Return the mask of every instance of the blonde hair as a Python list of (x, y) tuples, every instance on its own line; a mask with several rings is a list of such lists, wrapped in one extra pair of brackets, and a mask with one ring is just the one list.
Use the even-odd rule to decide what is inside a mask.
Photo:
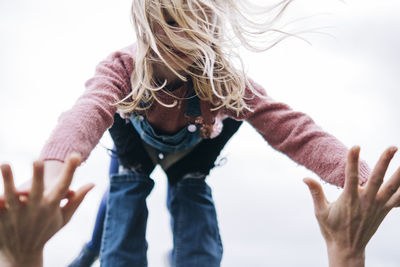
[[(292, 0), (282, 0), (275, 5), (261, 9), (243, 0), (132, 0), (132, 18), (137, 37), (137, 46), (134, 71), (131, 76), (132, 92), (116, 104), (123, 113), (130, 113), (136, 110), (145, 109), (150, 105), (141, 106), (141, 103), (153, 103), (154, 100), (167, 107), (172, 107), (176, 105), (177, 101), (171, 104), (163, 103), (157, 96), (157, 91), (163, 90), (168, 81), (158, 84), (154, 77), (153, 64), (157, 62), (164, 64), (182, 81), (192, 80), (195, 93), (200, 99), (210, 101), (215, 110), (223, 107), (233, 110), (238, 113), (244, 109), (250, 109), (245, 102), (245, 91), (248, 87), (254, 94), (259, 95), (250, 83), (245, 74), (242, 61), (236, 49), (241, 46), (254, 51), (263, 51), (271, 47), (289, 35), (272, 27), (275, 21), (279, 19)], [(257, 37), (267, 33), (279, 34), (267, 45), (257, 46)], [(249, 19), (249, 15), (255, 15), (255, 9), (267, 19), (263, 21), (257, 21)], [(165, 34), (155, 34), (155, 27), (160, 27)], [(170, 25), (165, 16), (171, 17), (176, 24)], [(194, 63), (189, 67), (185, 67), (185, 59)], [(179, 57), (176, 53), (185, 54), (186, 59)], [(178, 68), (184, 71), (184, 76), (179, 72)], [(164, 55), (168, 55), (168, 61)]]

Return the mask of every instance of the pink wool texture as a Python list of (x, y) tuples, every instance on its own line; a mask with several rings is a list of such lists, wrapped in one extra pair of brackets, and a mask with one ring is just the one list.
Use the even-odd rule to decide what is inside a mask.
[[(224, 118), (228, 117), (238, 120), (245, 120), (253, 126), (273, 148), (283, 153), (299, 164), (304, 166), (314, 172), (328, 183), (343, 187), (345, 174), (345, 167), (348, 149), (341, 142), (331, 135), (325, 132), (306, 114), (292, 110), (288, 105), (276, 101), (269, 97), (261, 86), (250, 80), (253, 86), (263, 97), (253, 94), (250, 89), (246, 89), (246, 100), (252, 111), (245, 111), (238, 114), (232, 110), (220, 109), (211, 113), (214, 118), (215, 131), (219, 132), (218, 126)], [(94, 76), (86, 84), (86, 89), (70, 110), (63, 113), (59, 118), (58, 123), (44, 147), (39, 158), (46, 160), (56, 160), (63, 161), (71, 152), (79, 152), (85, 160), (97, 144), (104, 133), (113, 124), (113, 117), (117, 110), (113, 103), (129, 94), (131, 87), (130, 79), (134, 66), (135, 44), (124, 49), (113, 53), (106, 59), (98, 64)], [(173, 133), (185, 127), (187, 123), (185, 116), (186, 103), (184, 99), (181, 105), (171, 108), (167, 108), (155, 102), (146, 113), (147, 118), (153, 127), (167, 133)], [(361, 160), (359, 168), (360, 184), (365, 184), (370, 173), (370, 169), (367, 164)], [(164, 101), (174, 101), (173, 96), (160, 92), (160, 98)], [(185, 94), (186, 87), (184, 87), (173, 92), (175, 96), (179, 97)]]

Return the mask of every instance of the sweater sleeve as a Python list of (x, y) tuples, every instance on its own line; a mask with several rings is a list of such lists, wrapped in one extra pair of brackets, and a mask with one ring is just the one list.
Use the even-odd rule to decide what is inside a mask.
[[(252, 86), (264, 97), (255, 96), (248, 88), (246, 94), (247, 103), (252, 110), (244, 112), (238, 115), (232, 113), (229, 115), (239, 119), (248, 121), (263, 137), (273, 148), (285, 154), (299, 164), (304, 166), (318, 175), (327, 182), (338, 186), (343, 187), (345, 178), (345, 168), (348, 150), (345, 145), (331, 135), (322, 130), (310, 117), (303, 113), (294, 111), (286, 104), (275, 101), (267, 95), (261, 86), (251, 81)], [(359, 165), (360, 185), (366, 182), (370, 172), (368, 165), (362, 160)]]
[(61, 114), (57, 124), (46, 143), (41, 152), (40, 158), (46, 160), (55, 160), (64, 161), (67, 156), (73, 152), (79, 152), (85, 161), (93, 149), (97, 144), (104, 133), (113, 124), (113, 116), (116, 111), (116, 107), (111, 105), (125, 96), (130, 92), (130, 75), (133, 69), (133, 62), (132, 57), (125, 53), (116, 52), (111, 55), (105, 60), (99, 63), (96, 68), (95, 75), (85, 83), (86, 88), (84, 92), (77, 100), (71, 109)]

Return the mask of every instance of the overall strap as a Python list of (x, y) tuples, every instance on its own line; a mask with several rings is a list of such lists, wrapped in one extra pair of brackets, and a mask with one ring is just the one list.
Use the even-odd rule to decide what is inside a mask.
[(194, 96), (187, 99), (186, 111), (185, 114), (189, 123), (198, 125), (200, 128), (200, 133), (202, 137), (206, 139), (210, 138), (213, 128), (214, 121), (214, 117), (211, 111), (211, 103), (208, 101), (200, 100), (195, 91), (193, 87), (193, 83), (190, 78), (188, 89), (189, 95)]
[(205, 138), (210, 138), (213, 130), (213, 126), (215, 121), (215, 118), (212, 113), (211, 108), (211, 103), (208, 101), (201, 101), (200, 105), (201, 107), (202, 116), (201, 129), (200, 127), (202, 137)]

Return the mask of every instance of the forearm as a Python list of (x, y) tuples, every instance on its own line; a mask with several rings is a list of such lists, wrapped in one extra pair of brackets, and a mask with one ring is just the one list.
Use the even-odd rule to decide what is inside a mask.
[[(346, 157), (348, 150), (345, 145), (332, 135), (326, 132), (313, 121), (311, 117), (304, 113), (292, 110), (291, 107), (281, 102), (276, 101), (270, 97), (259, 97), (252, 95), (247, 89), (246, 96), (249, 99), (246, 103), (251, 107), (252, 111), (243, 112), (238, 116), (228, 112), (228, 116), (239, 119), (248, 121), (264, 138), (273, 148), (283, 153), (299, 164), (304, 166), (315, 173), (320, 177), (327, 182), (338, 186), (343, 187), (344, 183)], [(370, 171), (368, 165), (364, 162), (359, 163), (360, 184), (365, 183), (369, 175)], [(265, 90), (259, 84), (251, 83), (260, 94), (266, 96)]]
[(332, 246), (328, 246), (328, 249), (329, 267), (364, 267), (365, 265), (365, 250), (355, 251), (349, 248), (346, 248), (342, 246), (336, 245), (330, 245)]

